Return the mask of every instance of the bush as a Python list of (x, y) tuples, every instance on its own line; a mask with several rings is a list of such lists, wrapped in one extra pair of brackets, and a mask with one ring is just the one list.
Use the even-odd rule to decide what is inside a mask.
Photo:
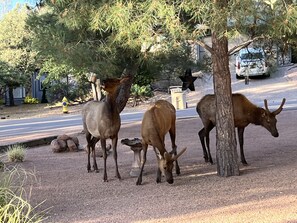
[(8, 160), (12, 162), (23, 162), (23, 161), (25, 157), (25, 147), (23, 145), (18, 144), (10, 146), (7, 152)]
[(136, 106), (138, 103), (138, 101), (142, 101), (147, 97), (152, 97), (153, 95), (152, 89), (151, 89), (150, 85), (142, 86), (137, 85), (139, 84), (133, 84), (131, 87), (131, 95), (133, 99), (133, 105), (131, 106)]
[(24, 100), (24, 104), (38, 104), (39, 102), (40, 101), (36, 98), (34, 98), (30, 96), (26, 96)]
[(4, 172), (0, 172), (0, 222), (12, 222), (33, 223), (37, 223), (43, 221), (43, 212), (37, 212), (36, 207), (32, 207), (24, 198), (26, 194), (23, 187), (25, 180), (29, 179), (29, 176), (33, 177), (36, 179), (34, 174), (32, 174), (16, 167), (15, 167), (10, 170), (6, 169)]

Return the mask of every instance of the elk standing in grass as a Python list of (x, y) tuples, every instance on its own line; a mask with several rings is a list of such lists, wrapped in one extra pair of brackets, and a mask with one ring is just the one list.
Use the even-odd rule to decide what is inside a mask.
[[(141, 129), (143, 154), (142, 152), (142, 164), (140, 173), (136, 184), (139, 185), (142, 183), (142, 174), (144, 166), (146, 161), (146, 157), (148, 145), (153, 146), (157, 157), (158, 163), (157, 177), (156, 182), (159, 183), (161, 182), (161, 173), (166, 176), (166, 181), (170, 184), (172, 184), (174, 180), (173, 181), (172, 171), (174, 166), (174, 162), (176, 162), (176, 174), (180, 174), (180, 169), (177, 160), (177, 158), (185, 152), (186, 148), (184, 148), (177, 156), (177, 147), (175, 143), (176, 133), (176, 111), (172, 104), (164, 100), (159, 100), (146, 111), (143, 117)], [(169, 132), (171, 140), (172, 146), (172, 152), (168, 153), (165, 148), (165, 144), (164, 142), (166, 133)]]
[[(256, 125), (260, 125), (267, 129), (274, 137), (278, 137), (279, 135), (276, 125), (277, 122), (276, 117), (282, 110), (285, 102), (285, 97), (283, 100), (279, 108), (272, 112), (269, 111), (266, 98), (264, 101), (265, 109), (258, 107), (250, 102), (244, 95), (240, 94), (233, 94), (232, 96), (234, 119), (234, 123), (237, 128), (240, 147), (241, 162), (245, 165), (247, 164), (244, 154), (243, 147), (244, 141), (243, 136), (245, 127), (246, 127), (251, 123)], [(202, 145), (204, 156), (205, 162), (209, 162), (213, 164), (209, 146), (209, 134), (216, 124), (215, 120), (216, 116), (215, 95), (206, 95), (199, 101), (197, 105), (196, 110), (200, 117), (204, 126), (198, 133)], [(206, 146), (204, 145), (206, 140)]]
[(93, 167), (96, 172), (98, 172), (95, 153), (95, 145), (100, 139), (103, 152), (104, 166), (104, 175), (103, 179), (105, 182), (109, 180), (107, 179), (106, 164), (107, 155), (106, 150), (106, 139), (111, 139), (112, 141), (113, 156), (115, 161), (116, 171), (116, 176), (121, 179), (118, 169), (117, 158), (117, 149), (118, 133), (120, 128), (121, 122), (119, 113), (120, 112), (116, 103), (116, 98), (117, 98), (120, 85), (130, 78), (129, 77), (125, 77), (120, 79), (114, 78), (107, 79), (103, 81), (101, 85), (102, 89), (106, 91), (106, 98), (101, 101), (91, 101), (84, 105), (82, 112), (83, 126), (86, 136), (87, 144), (88, 160), (87, 169), (89, 173), (91, 170), (90, 159), (90, 155), (91, 149), (93, 156)]

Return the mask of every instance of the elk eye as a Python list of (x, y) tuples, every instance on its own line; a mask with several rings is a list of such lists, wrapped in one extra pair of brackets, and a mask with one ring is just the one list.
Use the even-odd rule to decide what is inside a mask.
[(270, 119), (267, 119), (267, 122), (270, 123)]

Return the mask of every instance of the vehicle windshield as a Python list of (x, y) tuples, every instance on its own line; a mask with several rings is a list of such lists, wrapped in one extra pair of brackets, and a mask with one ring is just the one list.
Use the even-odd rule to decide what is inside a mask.
[(241, 55), (241, 59), (263, 59), (263, 54), (260, 52), (256, 52), (258, 53), (245, 53)]

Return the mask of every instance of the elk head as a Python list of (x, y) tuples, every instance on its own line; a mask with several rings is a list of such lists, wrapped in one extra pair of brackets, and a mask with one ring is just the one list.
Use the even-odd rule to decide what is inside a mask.
[(121, 84), (129, 79), (131, 77), (125, 77), (121, 78), (108, 78), (102, 81), (101, 86), (101, 88), (105, 91), (109, 93), (113, 93), (119, 86)]
[(276, 115), (278, 115), (282, 110), (286, 100), (287, 99), (283, 98), (282, 102), (279, 108), (271, 113), (269, 109), (268, 108), (268, 104), (266, 98), (264, 101), (265, 109), (261, 109), (263, 110), (261, 116), (261, 125), (267, 129), (274, 137), (278, 137), (279, 135), (278, 131), (276, 127), (277, 120), (276, 119)]
[(158, 158), (158, 166), (163, 176), (165, 176), (166, 180), (169, 184), (172, 184), (174, 182), (173, 178), (172, 171), (174, 167), (174, 162), (185, 152), (187, 148), (183, 148), (177, 155), (173, 155), (167, 152), (165, 152), (163, 156), (161, 154), (157, 154)]

